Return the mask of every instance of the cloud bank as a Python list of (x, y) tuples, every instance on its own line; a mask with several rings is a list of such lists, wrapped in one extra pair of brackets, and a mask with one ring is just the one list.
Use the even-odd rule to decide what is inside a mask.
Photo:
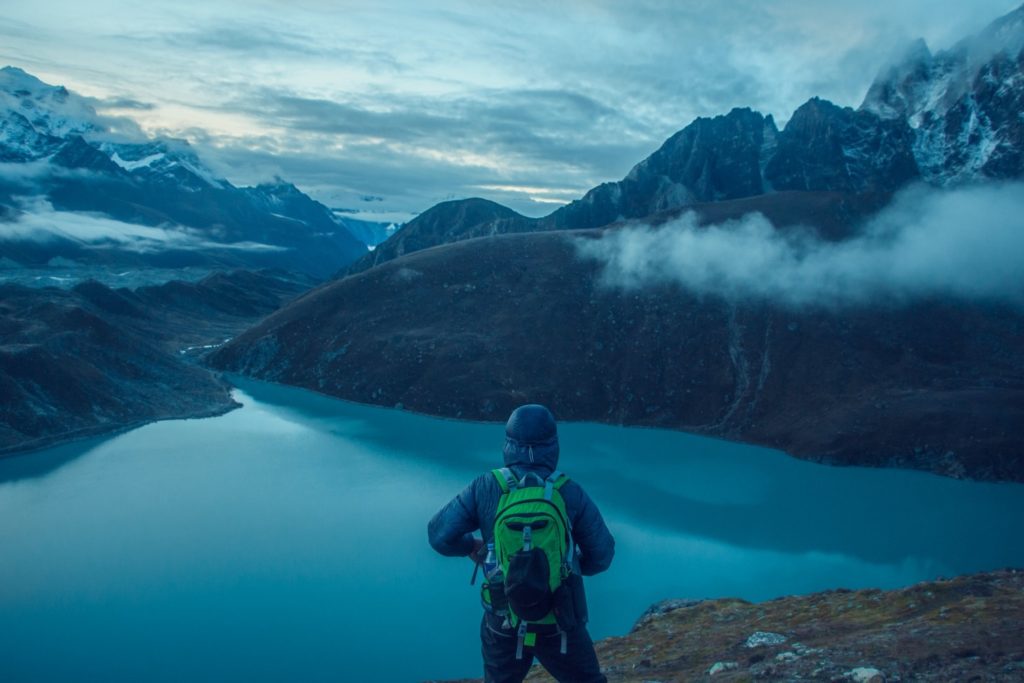
[(915, 188), (905, 192), (866, 225), (859, 235), (841, 242), (824, 242), (806, 230), (777, 230), (759, 213), (718, 225), (700, 227), (693, 213), (658, 228), (644, 226), (613, 231), (596, 240), (578, 240), (580, 255), (603, 262), (602, 282), (608, 286), (628, 289), (672, 282), (697, 295), (718, 296), (732, 301), (761, 300), (793, 308), (886, 305), (907, 303), (928, 297), (950, 297), (964, 300), (999, 302), (1024, 307), (1024, 183), (940, 191)]

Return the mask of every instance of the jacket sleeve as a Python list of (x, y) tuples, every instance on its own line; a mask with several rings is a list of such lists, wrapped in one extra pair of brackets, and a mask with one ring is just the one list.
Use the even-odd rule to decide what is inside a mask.
[(573, 522), (573, 538), (580, 552), (579, 560), (581, 573), (586, 576), (597, 574), (608, 569), (614, 556), (615, 546), (614, 538), (607, 527), (599, 510), (584, 490), (579, 486), (580, 499), (578, 511)]
[(448, 556), (464, 556), (470, 553), (474, 546), (472, 532), (479, 528), (476, 500), (477, 481), (474, 481), (436, 513), (428, 525), (428, 537), (430, 545), (440, 554)]

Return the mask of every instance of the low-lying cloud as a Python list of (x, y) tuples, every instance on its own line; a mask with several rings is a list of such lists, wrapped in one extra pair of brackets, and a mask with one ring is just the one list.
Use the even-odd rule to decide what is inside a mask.
[(914, 188), (901, 194), (856, 236), (841, 242), (824, 242), (809, 230), (777, 229), (760, 213), (718, 225), (701, 227), (692, 213), (663, 226), (628, 228), (610, 232), (598, 240), (579, 240), (580, 255), (604, 262), (603, 282), (612, 287), (635, 288), (672, 282), (695, 294), (719, 296), (729, 300), (763, 300), (791, 307), (827, 307), (905, 303), (926, 297), (947, 297), (1024, 305), (1024, 184), (1016, 183), (942, 191)]
[(43, 243), (58, 241), (69, 241), (94, 249), (112, 248), (139, 253), (150, 253), (168, 250), (228, 249), (250, 251), (277, 251), (283, 248), (254, 242), (221, 243), (209, 240), (203, 233), (193, 228), (177, 225), (150, 226), (119, 221), (99, 214), (55, 210), (46, 200), (32, 198), (23, 205), (13, 221), (0, 223), (0, 247), (5, 242), (29, 241)]
[(24, 162), (0, 162), (0, 189), (6, 189), (12, 194), (22, 195), (31, 197), (42, 192), (42, 186), (48, 181), (59, 178), (86, 179), (101, 179), (105, 177), (100, 173), (86, 168), (69, 168), (56, 164), (51, 163), (49, 159), (44, 158), (39, 160)]

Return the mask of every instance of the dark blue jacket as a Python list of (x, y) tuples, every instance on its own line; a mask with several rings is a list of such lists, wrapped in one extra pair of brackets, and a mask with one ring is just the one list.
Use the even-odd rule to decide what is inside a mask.
[[(431, 546), (445, 556), (466, 556), (473, 550), (473, 532), (480, 529), (485, 543), (491, 541), (496, 510), (502, 491), (493, 473), (489, 472), (478, 477), (438, 512), (429, 522), (428, 535)], [(614, 540), (597, 508), (581, 486), (571, 479), (560, 490), (565, 502), (574, 541), (579, 550), (578, 567), (583, 575), (592, 575), (602, 572), (610, 566), (614, 553)], [(544, 478), (557, 468), (559, 449), (552, 418), (548, 433), (537, 435), (515, 423), (513, 414), (506, 431), (507, 436), (504, 452), (504, 465), (512, 469), (518, 479), (530, 471)]]

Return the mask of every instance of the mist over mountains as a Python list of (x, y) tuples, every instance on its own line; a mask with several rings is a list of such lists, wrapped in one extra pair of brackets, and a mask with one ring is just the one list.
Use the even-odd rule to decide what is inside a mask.
[[(605, 185), (553, 216), (555, 223), (589, 227), (618, 211), (619, 218), (632, 218), (703, 201), (789, 190), (892, 193), (914, 184), (882, 212), (861, 223), (842, 241), (821, 240), (809, 221), (806, 231), (778, 231), (764, 216), (752, 215), (701, 231), (693, 215), (656, 229), (638, 228), (619, 231), (598, 242), (582, 242), (581, 253), (606, 261), (605, 282), (634, 287), (657, 281), (674, 281), (696, 294), (768, 300), (788, 306), (891, 305), (917, 298), (943, 297), (1020, 304), (1024, 301), (1024, 187), (1018, 182), (988, 184), (1022, 177), (1024, 166), (1024, 6), (992, 23), (983, 31), (933, 55), (922, 41), (914, 42), (901, 59), (881, 71), (857, 111), (813, 98), (797, 111), (780, 134), (771, 118), (737, 109), (726, 117), (695, 122), (634, 168), (621, 183)], [(701, 136), (717, 142), (698, 148)]]
[[(1018, 179), (1024, 172), (1024, 120), (1018, 115), (1024, 106), (1024, 57), (1020, 49), (1024, 28), (1024, 6), (949, 49), (932, 55), (921, 42), (915, 43), (899, 61), (881, 71), (858, 109), (843, 107), (815, 97), (799, 107), (780, 131), (773, 117), (743, 107), (713, 118), (699, 118), (671, 137), (619, 181), (602, 184), (545, 217), (534, 220), (493, 204), (483, 211), (479, 199), (471, 211), (455, 203), (443, 203), (412, 220), (373, 253), (362, 258), (345, 271), (353, 273), (410, 251), (457, 240), (505, 232), (591, 228), (658, 215), (660, 220), (688, 208), (762, 198), (774, 223), (799, 224), (829, 240), (849, 237), (860, 228), (863, 220), (900, 190), (918, 182), (933, 188), (954, 188), (970, 184)], [(801, 214), (806, 209), (779, 210), (778, 194), (799, 193), (790, 204), (830, 203), (829, 216)], [(737, 210), (749, 212), (761, 210), (755, 201)]]
[(788, 307), (900, 306), (914, 300), (934, 298), (1011, 304), (1024, 309), (1024, 185), (1018, 182), (938, 191), (918, 186), (900, 193), (893, 203), (865, 223), (857, 235), (842, 241), (827, 241), (808, 230), (778, 230), (759, 212), (713, 226), (700, 226), (694, 212), (655, 228), (631, 226), (606, 233), (601, 240), (579, 240), (580, 254), (604, 262), (602, 281), (609, 286), (633, 289), (664, 283), (675, 283), (698, 296), (716, 296), (731, 301), (759, 300)]
[[(54, 259), (83, 263), (105, 263), (137, 266), (282, 267), (319, 276), (328, 275), (367, 252), (367, 243), (353, 235), (344, 219), (282, 179), (254, 187), (238, 188), (209, 169), (185, 140), (150, 139), (129, 121), (98, 115), (87, 100), (59, 86), (49, 86), (14, 66), (0, 69), (0, 205), (4, 222), (0, 243), (6, 262), (38, 267)], [(362, 221), (354, 228), (368, 235), (367, 226)]]

